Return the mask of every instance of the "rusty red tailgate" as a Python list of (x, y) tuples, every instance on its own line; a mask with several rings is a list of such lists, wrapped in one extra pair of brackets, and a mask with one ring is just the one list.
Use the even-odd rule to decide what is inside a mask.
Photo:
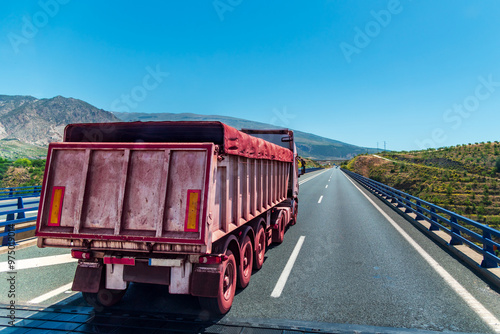
[[(213, 163), (215, 144), (211, 143), (51, 143), (49, 148), (36, 232), (39, 239), (50, 238), (66, 239), (60, 246), (71, 242), (71, 247), (83, 239), (87, 242), (100, 241), (101, 248), (127, 248), (123, 244), (144, 243), (206, 244), (205, 229), (207, 214), (208, 187)], [(116, 242), (122, 242), (121, 246)]]

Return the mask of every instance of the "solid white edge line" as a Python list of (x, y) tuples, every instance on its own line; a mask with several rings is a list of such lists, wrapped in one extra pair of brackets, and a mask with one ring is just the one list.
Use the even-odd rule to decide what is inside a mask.
[(322, 199), (323, 199), (323, 195), (321, 196), (320, 197), (318, 201), (318, 204), (321, 203)]
[(306, 179), (302, 181), (299, 181), (299, 185), (301, 185), (309, 181), (310, 180), (311, 180), (329, 170), (327, 169), (325, 169), (325, 170), (321, 172)]
[(305, 236), (301, 236), (298, 241), (290, 257), (273, 290), (270, 296), (276, 298), (280, 297), (284, 287), (298, 255), (304, 241)]
[(28, 304), (37, 304), (49, 299), (66, 291), (70, 289), (71, 289), (73, 283), (70, 283), (44, 294), (29, 301), (28, 300)]
[(467, 304), (495, 333), (500, 333), (500, 321), (490, 312), (457, 281), (415, 241), (371, 199), (345, 174), (344, 175), (362, 194), (386, 219), (410, 244), (424, 259), (443, 279)]
[[(24, 259), (16, 261), (14, 271), (17, 270), (27, 269), (60, 264), (68, 263), (73, 262), (77, 262), (78, 260), (71, 257), (71, 254), (61, 254), (63, 255), (58, 255), (43, 257)], [(13, 271), (9, 267), (8, 262), (0, 262), (0, 273), (4, 272)]]

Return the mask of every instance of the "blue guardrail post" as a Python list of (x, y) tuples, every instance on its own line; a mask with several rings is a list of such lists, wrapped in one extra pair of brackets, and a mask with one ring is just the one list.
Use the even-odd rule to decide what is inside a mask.
[[(18, 204), (17, 202), (18, 209), (24, 209), (24, 207), (23, 198), (21, 197), (18, 198)], [(17, 215), (17, 219), (27, 218), (25, 216), (25, 212), (19, 212)]]
[(460, 236), (461, 234), (460, 230), (456, 227), (455, 228), (454, 224), (458, 225), (458, 222), (456, 218), (455, 217), (451, 217), (450, 219), (451, 225), (451, 230), (452, 234), (451, 235), (451, 239), (449, 243), (451, 245), (462, 245), (463, 243), (456, 235)]
[(439, 226), (435, 223), (438, 223), (438, 220), (436, 214), (435, 216), (436, 210), (434, 207), (431, 207), (430, 212), (431, 210), (431, 219), (429, 229), (429, 231), (437, 231), (439, 230)]
[[(3, 237), (1, 246), (8, 246), (9, 244), (8, 239), (9, 241), (9, 236), (10, 232), (15, 232), (15, 229), (13, 224), (8, 224), (10, 225), (5, 225), (4, 233), (5, 231), (7, 234), (7, 235)], [(6, 221), (11, 221), (15, 219), (13, 212), (12, 214), (8, 214), (6, 218)]]
[[(482, 264), (481, 262), (481, 267), (486, 268), (496, 268), (498, 267), (497, 262), (490, 259), (485, 254), (483, 257)], [(493, 246), (488, 244), (485, 242), (483, 242), (483, 249), (485, 253), (489, 253), (493, 256), (495, 254)], [(488, 230), (483, 230), (483, 238), (489, 240), (491, 240), (491, 234)]]
[(422, 205), (420, 201), (418, 200), (416, 201), (417, 209), (417, 213), (415, 219), (418, 220), (424, 220), (423, 212), (421, 208)]
[[(1, 246), (8, 246), (9, 244), (9, 236), (10, 232), (14, 232), (15, 234), (15, 226), (12, 224), (10, 224), (5, 226), (5, 230), (3, 231), (7, 233), (7, 235), (3, 237)], [(24, 209), (24, 205), (22, 197), (18, 197), (17, 205), (17, 209)], [(10, 213), (12, 214), (7, 214), (6, 221), (12, 221), (16, 219), (14, 213)], [(19, 212), (17, 215), (17, 219), (27, 218), (25, 216), (25, 212)], [(15, 245), (15, 240), (14, 243)]]

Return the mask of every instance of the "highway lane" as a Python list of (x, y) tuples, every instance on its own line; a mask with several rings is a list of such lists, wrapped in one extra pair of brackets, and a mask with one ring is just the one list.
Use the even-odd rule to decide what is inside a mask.
[[(395, 230), (349, 181), (339, 170), (334, 170), (330, 176), (322, 175), (301, 188), (301, 208), (299, 223), (287, 235), (287, 239), (297, 239), (300, 234), (306, 237), (300, 254), (279, 303), (288, 306), (281, 315), (285, 318), (296, 317), (339, 323), (348, 323), (380, 326), (473, 332), (487, 332), (492, 331), (461, 300)], [(406, 227), (412, 235), (422, 236), (407, 222), (389, 209), (385, 207), (394, 220)], [(434, 254), (449, 258), (442, 250), (424, 238), (418, 238)], [(497, 293), (495, 299), (487, 300), (490, 310), (500, 304), (500, 299)], [(461, 267), (468, 279), (477, 278), (455, 260), (455, 267)], [(322, 202), (317, 203), (322, 195)], [(384, 208), (385, 204), (379, 203)]]
[[(259, 274), (266, 278), (262, 282), (258, 278), (237, 297), (234, 308), (227, 317), (243, 317), (249, 313), (256, 317), (320, 321), (390, 327), (471, 332), (493, 332), (428, 265), (348, 180), (340, 170), (335, 169), (320, 176), (303, 185), (300, 190), (300, 204), (298, 224), (288, 230), (283, 244), (268, 251), (265, 265)], [(450, 271), (475, 287), (474, 291), (490, 310), (499, 314), (500, 296), (466, 268), (434, 244), (379, 200), (374, 198), (394, 220), (404, 227), (413, 236), (438, 260), (445, 259), (446, 267), (453, 267)], [(305, 236), (304, 243), (281, 296), (264, 303), (265, 307), (251, 301), (257, 299), (264, 300), (270, 296), (273, 286), (286, 262), (300, 236)]]
[[(28, 305), (30, 301), (68, 283), (72, 282), (76, 268), (76, 262), (72, 258), (70, 263), (64, 256), (70, 256), (70, 251), (66, 249), (50, 248), (45, 248), (41, 249), (36, 246), (15, 250), (15, 252), (10, 259), (14, 259), (16, 270), (14, 268), (16, 284), (15, 298), (9, 298), (5, 289), (8, 285), (3, 283), (8, 278), (12, 276), (4, 265), (9, 259), (9, 254), (5, 253), (0, 255), (0, 287), (4, 292), (0, 292), (0, 303), (7, 304), (12, 300), (19, 304)], [(63, 293), (45, 300), (41, 305), (50, 305), (61, 300), (74, 293), (67, 293)], [(51, 257), (56, 257), (57, 265), (45, 265)], [(24, 262), (30, 259), (37, 259), (31, 262), (23, 266)], [(19, 269), (22, 266), (27, 269)]]
[[(458, 296), (354, 186), (339, 169), (311, 173), (301, 177), (301, 183), (298, 224), (289, 228), (282, 245), (270, 248), (267, 252), (265, 264), (261, 270), (253, 274), (250, 284), (245, 290), (237, 291), (232, 310), (221, 320), (226, 321), (236, 321), (244, 319), (280, 319), (432, 330), (489, 333), (494, 332)], [(375, 197), (368, 194), (398, 224), (495, 316), (500, 318), (500, 296), (458, 261), (449, 255)], [(123, 301), (113, 309), (124, 311), (172, 312), (208, 318), (207, 314), (198, 308), (196, 297), (169, 295), (167, 287), (138, 284), (132, 284)], [(302, 236), (303, 242), (282, 292), (278, 298), (270, 296), (297, 244)], [(46, 291), (68, 283), (75, 269), (72, 263), (45, 268), (60, 268), (65, 273), (53, 272), (62, 279), (41, 290)], [(52, 273), (32, 270), (24, 275), (27, 284), (35, 280), (43, 283)], [(79, 293), (64, 301), (59, 305), (86, 306)], [(40, 304), (46, 306), (65, 297), (59, 295)], [(54, 250), (41, 250), (36, 254), (45, 256)], [(26, 300), (35, 296), (31, 295)]]

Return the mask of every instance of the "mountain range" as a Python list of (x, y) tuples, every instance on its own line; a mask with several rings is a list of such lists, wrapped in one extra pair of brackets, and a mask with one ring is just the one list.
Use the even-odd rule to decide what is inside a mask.
[(70, 123), (93, 122), (111, 122), (120, 120), (110, 112), (99, 109), (83, 101), (77, 99), (58, 96), (48, 99), (38, 99), (31, 96), (14, 96), (0, 95), (0, 139), (18, 139), (19, 141), (37, 145), (44, 146), (51, 142), (62, 140), (63, 131), (65, 126)]
[[(375, 153), (377, 149), (356, 146), (335, 140), (300, 131), (294, 130), (296, 145), (300, 155), (306, 157), (318, 160), (324, 160), (349, 159), (359, 154), (366, 153)], [(227, 116), (213, 115), (205, 115), (186, 113), (177, 114), (173, 113), (133, 113), (115, 112), (112, 114), (125, 121), (198, 121), (220, 121), (230, 126), (240, 129), (244, 128), (255, 129), (264, 129), (283, 128), (274, 125), (246, 120)]]
[[(5, 140), (17, 139), (21, 142), (39, 146), (45, 146), (50, 142), (61, 141), (64, 128), (69, 123), (84, 123), (130, 121), (220, 121), (237, 129), (246, 128), (267, 129), (280, 127), (272, 125), (226, 116), (212, 115), (161, 113), (134, 113), (112, 112), (97, 108), (81, 100), (59, 96), (47, 99), (40, 99), (30, 96), (18, 96), (0, 95), (0, 139)], [(373, 153), (377, 149), (356, 146), (312, 134), (294, 130), (297, 148), (301, 156), (315, 159), (324, 160), (347, 159), (362, 153)]]

